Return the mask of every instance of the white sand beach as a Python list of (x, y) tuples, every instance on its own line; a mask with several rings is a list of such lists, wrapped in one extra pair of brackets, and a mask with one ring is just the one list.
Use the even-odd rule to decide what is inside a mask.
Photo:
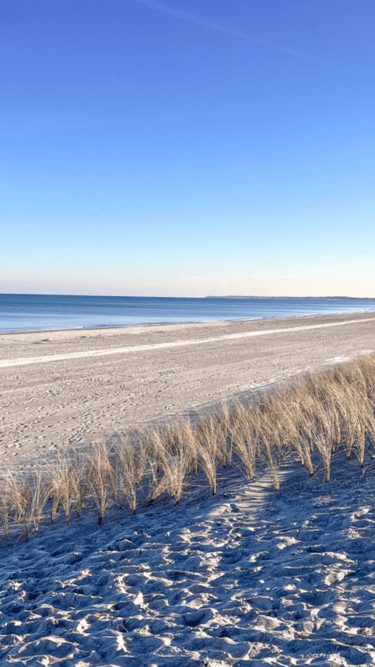
[[(248, 665), (317, 665), (342, 666), (375, 664), (375, 452), (369, 444), (362, 468), (354, 455), (348, 462), (343, 451), (332, 455), (331, 479), (326, 484), (324, 466), (317, 453), (312, 478), (291, 453), (280, 470), (281, 487), (275, 492), (270, 472), (259, 463), (254, 480), (249, 481), (239, 467), (218, 469), (218, 492), (213, 496), (203, 473), (187, 488), (178, 505), (162, 496), (132, 516), (129, 509), (110, 509), (100, 527), (92, 509), (73, 517), (68, 527), (61, 508), (53, 525), (47, 515), (25, 544), (21, 528), (13, 525), (8, 537), (0, 536), (0, 665), (72, 667), (244, 667)], [(126, 330), (16, 334), (0, 337), (2, 356), (2, 471), (15, 469), (27, 460), (65, 450), (81, 436), (94, 437), (140, 424), (163, 414), (178, 415), (200, 404), (228, 398), (239, 392), (273, 382), (282, 385), (308, 371), (319, 371), (374, 351), (374, 316), (346, 315), (270, 321), (131, 328)], [(137, 346), (136, 353), (118, 351)], [(112, 354), (91, 354), (106, 349)], [(56, 357), (40, 363), (42, 357)]]
[(375, 351), (375, 321), (373, 313), (348, 314), (234, 322), (216, 322), (103, 329), (21, 333), (0, 335), (0, 470), (17, 467), (22, 459), (69, 447), (82, 439), (88, 442), (105, 437), (115, 431), (123, 431), (164, 415), (179, 415), (204, 403), (225, 400), (240, 392), (271, 383), (282, 383), (303, 373), (320, 371), (345, 360), (353, 360)]

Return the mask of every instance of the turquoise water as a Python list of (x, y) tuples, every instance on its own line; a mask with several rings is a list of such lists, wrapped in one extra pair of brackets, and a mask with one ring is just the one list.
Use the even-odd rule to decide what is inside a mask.
[(267, 298), (231, 299), (227, 298), (179, 298), (133, 297), (70, 296), (54, 295), (0, 294), (0, 332), (73, 328), (89, 328), (169, 323), (251, 319), (269, 319), (312, 315), (357, 312), (375, 312), (375, 300), (371, 300)]

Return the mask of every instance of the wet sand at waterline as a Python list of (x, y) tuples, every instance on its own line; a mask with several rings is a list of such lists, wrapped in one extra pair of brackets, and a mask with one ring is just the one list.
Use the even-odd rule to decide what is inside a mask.
[(277, 319), (146, 326), (136, 327), (15, 333), (0, 335), (0, 446), (1, 470), (20, 464), (24, 457), (43, 455), (58, 448), (68, 447), (83, 439), (88, 442), (116, 432), (140, 426), (149, 420), (166, 415), (179, 415), (203, 403), (221, 401), (241, 392), (268, 383), (282, 383), (307, 372), (314, 372), (373, 353), (375, 349), (375, 314), (358, 313)]

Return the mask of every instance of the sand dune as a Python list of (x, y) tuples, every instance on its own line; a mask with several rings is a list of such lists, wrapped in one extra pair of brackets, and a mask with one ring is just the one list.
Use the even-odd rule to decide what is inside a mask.
[(251, 485), (237, 472), (222, 470), (220, 488), (215, 499), (204, 489), (184, 498), (179, 507), (164, 503), (133, 516), (115, 513), (98, 529), (93, 518), (77, 519), (71, 527), (59, 527), (34, 538), (28, 543), (1, 547), (0, 578), (0, 663), (18, 665), (145, 667), (244, 667), (248, 665), (362, 665), (375, 663), (375, 545), (375, 523), (374, 460), (369, 458), (362, 471), (356, 461), (334, 461), (331, 482), (323, 484), (324, 474), (309, 479), (299, 465), (292, 462), (283, 470), (281, 492), (273, 491), (270, 477), (262, 470)]

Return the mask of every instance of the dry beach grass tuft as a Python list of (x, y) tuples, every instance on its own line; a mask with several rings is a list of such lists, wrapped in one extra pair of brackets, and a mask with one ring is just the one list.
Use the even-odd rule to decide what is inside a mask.
[(99, 526), (110, 508), (128, 506), (133, 515), (139, 506), (150, 504), (161, 498), (171, 498), (177, 504), (186, 490), (206, 479), (214, 495), (217, 489), (218, 471), (221, 467), (239, 466), (249, 480), (253, 479), (257, 466), (267, 464), (276, 490), (280, 488), (280, 468), (288, 455), (296, 455), (310, 476), (323, 469), (326, 481), (330, 479), (332, 459), (339, 451), (345, 450), (347, 458), (356, 456), (360, 465), (364, 465), (366, 451), (371, 451), (375, 442), (375, 356), (369, 356), (322, 373), (305, 377), (295, 385), (261, 395), (256, 401), (243, 398), (229, 407), (223, 405), (220, 411), (204, 415), (196, 422), (185, 419), (177, 423), (165, 423), (115, 437), (111, 443), (99, 443), (61, 453), (49, 462), (37, 463), (19, 472), (3, 476), (0, 480), (0, 521), (5, 538), (21, 527), (26, 542), (39, 528), (41, 520), (48, 512), (53, 523), (58, 513), (64, 512), (66, 523), (70, 523), (73, 511), (79, 516), (85, 511), (95, 509)]

